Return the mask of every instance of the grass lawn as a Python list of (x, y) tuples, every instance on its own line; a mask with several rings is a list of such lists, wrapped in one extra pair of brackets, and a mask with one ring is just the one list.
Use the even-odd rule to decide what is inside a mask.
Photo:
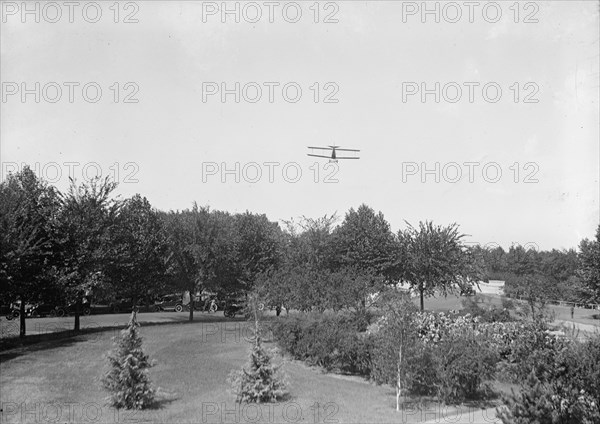
[[(444, 418), (456, 413), (457, 408), (440, 409), (435, 403), (423, 410), (407, 405), (403, 412), (395, 412), (395, 396), (393, 388), (373, 385), (359, 378), (326, 374), (295, 361), (287, 362), (284, 367), (291, 383), (289, 399), (282, 403), (257, 406), (236, 404), (234, 396), (228, 393), (226, 379), (229, 372), (245, 364), (250, 347), (248, 340), (251, 333), (243, 321), (210, 323), (199, 320), (195, 322), (141, 327), (145, 350), (158, 364), (149, 371), (152, 381), (160, 388), (159, 403), (155, 409), (139, 412), (117, 411), (107, 406), (104, 401), (106, 395), (99, 382), (105, 368), (106, 361), (103, 356), (113, 346), (110, 339), (114, 331), (51, 341), (2, 352), (0, 356), (0, 395), (3, 410), (0, 422), (7, 423), (47, 422), (76, 423), (152, 422), (159, 423), (244, 423), (249, 422), (272, 423), (334, 423), (444, 422)], [(478, 408), (465, 406), (462, 410), (462, 419), (448, 418), (452, 422), (492, 422), (493, 411), (486, 420)]]
[[(462, 301), (468, 298), (453, 294), (449, 294), (446, 296), (440, 294), (433, 297), (426, 297), (424, 300), (424, 306), (425, 310), (440, 312), (447, 312), (451, 310), (458, 310), (463, 309)], [(502, 305), (500, 297), (490, 296), (492, 295), (477, 294), (477, 297), (482, 299), (485, 301), (480, 305), (494, 305), (498, 307)], [(420, 304), (420, 298), (417, 296), (412, 298), (412, 300), (418, 307)]]

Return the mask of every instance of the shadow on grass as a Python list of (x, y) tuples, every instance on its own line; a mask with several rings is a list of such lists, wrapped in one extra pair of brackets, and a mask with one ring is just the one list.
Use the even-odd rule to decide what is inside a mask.
[[(83, 328), (77, 332), (73, 330), (57, 331), (40, 334), (35, 334), (29, 335), (22, 339), (17, 336), (0, 338), (0, 362), (4, 363), (23, 355), (32, 352), (63, 347), (73, 345), (80, 342), (93, 342), (97, 341), (97, 336), (107, 332), (114, 332), (113, 336), (128, 325), (126, 321), (121, 324), (117, 323), (108, 324), (89, 328)], [(169, 320), (158, 322), (146, 322), (140, 320), (141, 328), (168, 325), (189, 326), (206, 324), (223, 323), (244, 323), (249, 322), (242, 318), (226, 318), (222, 316), (201, 316), (202, 320), (197, 316), (194, 321), (184, 320), (177, 316), (169, 317), (165, 317)]]
[(163, 409), (172, 403), (180, 399), (182, 397), (177, 395), (163, 392), (159, 391), (157, 394), (157, 397), (152, 404), (145, 408), (147, 410), (152, 410), (154, 411)]
[(71, 331), (67, 332), (53, 333), (51, 338), (48, 334), (29, 336), (22, 340), (17, 337), (0, 341), (0, 363), (4, 363), (30, 352), (56, 348), (74, 345), (74, 344), (86, 340), (80, 335), (76, 335)]

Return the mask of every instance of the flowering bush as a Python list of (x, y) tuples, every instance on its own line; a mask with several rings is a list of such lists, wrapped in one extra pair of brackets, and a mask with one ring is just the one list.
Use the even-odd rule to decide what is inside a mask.
[[(396, 384), (399, 367), (403, 389), (410, 394), (427, 395), (436, 395), (445, 402), (454, 402), (478, 397), (488, 391), (487, 383), (494, 375), (498, 355), (495, 350), (495, 344), (487, 337), (492, 328), (482, 328), (477, 316), (426, 312), (417, 312), (407, 308), (403, 313), (393, 312), (385, 315), (368, 329), (369, 333), (374, 335), (376, 340), (373, 347), (371, 378), (379, 383)], [(402, 365), (398, 367), (400, 349), (402, 349)], [(404, 342), (401, 347), (401, 338)]]
[(526, 381), (522, 383), (522, 393), (505, 396), (503, 400), (506, 406), (498, 410), (498, 415), (504, 424), (516, 424), (532, 422), (593, 424), (600, 422), (600, 337), (596, 336), (584, 343), (576, 342), (560, 345), (561, 349), (543, 358), (548, 361), (545, 368), (537, 367), (532, 369)]
[(414, 324), (421, 340), (426, 343), (437, 343), (446, 337), (458, 333), (462, 333), (466, 330), (471, 330), (475, 331), (479, 321), (479, 317), (473, 317), (469, 314), (464, 315), (439, 313), (425, 312), (418, 312), (414, 319)]

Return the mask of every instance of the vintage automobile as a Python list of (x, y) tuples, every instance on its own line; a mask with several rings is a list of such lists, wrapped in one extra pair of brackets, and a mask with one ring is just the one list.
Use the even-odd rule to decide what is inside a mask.
[[(132, 299), (128, 298), (122, 298), (117, 300), (110, 303), (109, 305), (112, 313), (128, 313), (132, 312), (134, 304)], [(154, 312), (159, 311), (156, 302), (152, 304), (148, 303), (137, 302), (135, 308), (135, 312)]]
[(224, 307), (224, 316), (232, 318), (238, 314), (248, 316), (247, 305), (247, 301), (245, 295), (231, 295), (225, 298)]
[[(8, 320), (15, 319), (20, 317), (20, 310), (21, 302), (22, 301), (18, 300), (10, 304), (9, 309), (5, 315), (6, 319)], [(30, 304), (25, 304), (25, 316), (29, 315), (28, 314), (28, 311), (30, 311), (34, 305)]]
[(27, 312), (27, 316), (34, 318), (50, 316), (51, 317), (61, 317), (65, 316), (66, 312), (64, 308), (56, 305), (52, 303), (43, 303), (34, 304)]
[(153, 305), (155, 311), (168, 311), (181, 312), (184, 310), (183, 299), (181, 295), (175, 294), (170, 294), (168, 295), (162, 296), (160, 300)]

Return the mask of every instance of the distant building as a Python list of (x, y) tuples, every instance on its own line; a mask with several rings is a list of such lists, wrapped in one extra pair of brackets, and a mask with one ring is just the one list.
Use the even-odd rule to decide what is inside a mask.
[(499, 280), (489, 280), (489, 282), (479, 281), (479, 287), (481, 294), (487, 294), (504, 295), (504, 287), (505, 281)]

